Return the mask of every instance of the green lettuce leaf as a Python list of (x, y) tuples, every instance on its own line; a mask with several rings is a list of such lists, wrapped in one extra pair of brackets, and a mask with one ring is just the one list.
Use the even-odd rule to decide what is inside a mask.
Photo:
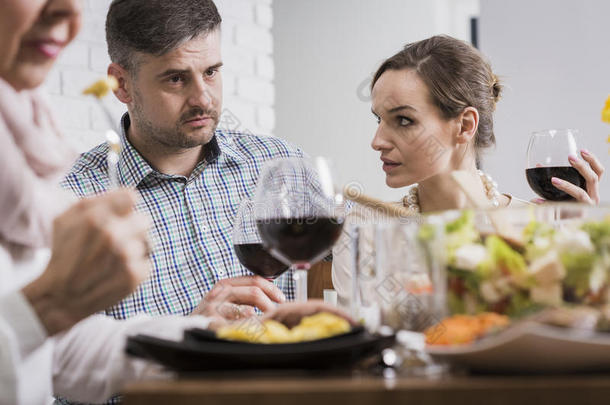
[(504, 274), (516, 276), (516, 279), (524, 279), (527, 272), (527, 265), (523, 256), (512, 248), (502, 239), (495, 235), (491, 235), (486, 238), (485, 243), (489, 256), (488, 260), (482, 263), (477, 271), (483, 278), (487, 278), (500, 272)]
[(509, 305), (506, 311), (507, 315), (512, 318), (517, 318), (526, 316), (534, 313), (543, 308), (543, 306), (535, 303), (530, 300), (529, 295), (526, 291), (520, 291), (514, 293), (511, 297)]
[(545, 255), (553, 246), (553, 240), (555, 232), (551, 225), (536, 221), (530, 221), (524, 229), (523, 233), (525, 245), (525, 251), (524, 255), (526, 260), (530, 262)]
[(523, 235), (526, 243), (531, 242), (537, 237), (547, 237), (552, 238), (555, 232), (554, 228), (549, 224), (540, 222), (533, 220), (528, 223), (528, 224), (523, 231)]
[(590, 289), (590, 278), (597, 255), (594, 253), (581, 252), (577, 253), (564, 252), (559, 256), (566, 270), (566, 276), (563, 282), (564, 285), (572, 289), (577, 298), (584, 298)]
[(610, 248), (610, 220), (606, 219), (606, 220), (595, 222), (590, 222), (583, 224), (582, 229), (589, 234), (590, 237), (598, 252), (601, 252)]
[(455, 250), (464, 245), (467, 244), (476, 242), (480, 240), (480, 235), (475, 227), (474, 220), (474, 213), (470, 210), (465, 210), (459, 218), (445, 225), (445, 244), (447, 251), (449, 263), (453, 263)]
[(456, 293), (452, 291), (447, 291), (447, 303), (448, 309), (450, 314), (462, 314), (466, 312), (465, 304), (461, 297), (456, 294)]

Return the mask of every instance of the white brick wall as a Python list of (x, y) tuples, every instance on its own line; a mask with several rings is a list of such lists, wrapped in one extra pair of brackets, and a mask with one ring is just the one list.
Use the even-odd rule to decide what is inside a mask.
[[(272, 0), (215, 0), (216, 4), (223, 19), (222, 36), (224, 101), (223, 108), (225, 118), (221, 122), (222, 126), (268, 136), (273, 133), (275, 122), (274, 102), (275, 98), (274, 79), (273, 42), (271, 31), (273, 23)], [(82, 89), (105, 74), (109, 61), (105, 40), (104, 23), (110, 0), (84, 0), (83, 26), (78, 37), (63, 53), (44, 84), (61, 129), (72, 144), (80, 151), (85, 151), (104, 141), (103, 134), (108, 125), (93, 99), (80, 95)], [(126, 108), (111, 95), (104, 100), (118, 119)]]
[(239, 129), (262, 135), (272, 135), (275, 125), (274, 104), (275, 96), (274, 79), (273, 40), (271, 32), (273, 21), (272, 0), (214, 0), (223, 19), (222, 34), (224, 100), (225, 118), (220, 125), (234, 129)]

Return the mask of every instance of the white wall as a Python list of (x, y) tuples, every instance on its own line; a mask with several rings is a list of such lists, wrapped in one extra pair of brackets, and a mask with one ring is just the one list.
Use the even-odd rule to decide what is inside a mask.
[[(524, 197), (534, 197), (525, 180), (526, 148), (530, 133), (535, 130), (549, 128), (577, 128), (583, 133), (579, 144), (594, 152), (609, 168), (607, 137), (610, 132), (610, 126), (601, 122), (600, 113), (606, 98), (610, 92), (610, 2), (606, 0), (510, 0), (483, 0), (481, 4), (480, 25), (480, 43), (482, 51), (491, 59), (494, 70), (503, 78), (507, 87), (503, 98), (498, 104), (496, 118), (497, 149), (486, 158), (486, 168), (497, 180), (501, 188)], [(602, 200), (610, 201), (610, 182), (607, 175), (602, 181)]]
[(275, 22), (274, 27), (276, 75), (276, 135), (300, 145), (310, 154), (330, 156), (339, 171), (342, 183), (354, 181), (362, 184), (365, 192), (386, 199), (396, 199), (403, 195), (404, 190), (393, 190), (385, 186), (385, 175), (381, 168), (379, 154), (370, 148), (376, 125), (370, 110), (368, 86), (374, 72), (383, 59), (389, 57), (407, 43), (440, 33), (446, 33), (469, 40), (469, 16), (478, 12), (478, 0), (279, 0), (273, 3)]
[[(272, 134), (275, 125), (273, 80), (274, 76), (272, 27), (273, 21), (272, 0), (215, 0), (223, 20), (222, 36), (224, 95), (224, 107), (227, 113), (221, 122), (227, 127), (263, 134)], [(83, 26), (78, 36), (62, 55), (45, 83), (60, 128), (72, 144), (80, 151), (85, 151), (104, 141), (103, 134), (107, 128), (107, 123), (93, 100), (82, 96), (81, 92), (87, 85), (105, 75), (109, 61), (105, 39), (105, 17), (111, 0), (84, 0)], [(104, 100), (112, 109), (118, 119), (125, 108), (112, 95)]]
[[(272, 0), (214, 0), (223, 19), (222, 28), (222, 37), (224, 101), (225, 117), (221, 122), (222, 126), (263, 135), (272, 135), (275, 127), (275, 104), (273, 44), (271, 29), (274, 22), (272, 6)], [(239, 121), (237, 127), (229, 115)]]

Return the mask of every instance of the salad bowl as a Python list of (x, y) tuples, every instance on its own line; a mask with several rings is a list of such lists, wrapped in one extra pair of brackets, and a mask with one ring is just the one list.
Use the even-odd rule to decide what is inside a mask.
[[(380, 323), (399, 329), (426, 333), (426, 352), (433, 357), (479, 370), (490, 371), (556, 372), (610, 370), (610, 359), (607, 355), (610, 345), (610, 205), (593, 206), (571, 203), (562, 203), (489, 210), (455, 210), (426, 215), (417, 222), (402, 223), (395, 221), (360, 229), (360, 257), (356, 264), (357, 303), (380, 310)], [(508, 224), (516, 238), (506, 238), (504, 230), (496, 228), (498, 223)], [(367, 231), (371, 246), (365, 246)]]

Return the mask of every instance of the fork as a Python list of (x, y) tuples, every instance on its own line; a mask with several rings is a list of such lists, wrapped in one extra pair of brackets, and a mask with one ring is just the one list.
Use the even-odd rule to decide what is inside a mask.
[(111, 128), (105, 132), (106, 141), (109, 146), (107, 158), (108, 162), (108, 173), (110, 184), (110, 188), (114, 189), (120, 186), (117, 167), (121, 150), (121, 141), (116, 129), (116, 123), (108, 107), (102, 101), (103, 97), (111, 91), (118, 87), (118, 82), (116, 78), (112, 76), (108, 77), (97, 81), (83, 91), (84, 95), (91, 95), (96, 99), (97, 103), (104, 114)]

